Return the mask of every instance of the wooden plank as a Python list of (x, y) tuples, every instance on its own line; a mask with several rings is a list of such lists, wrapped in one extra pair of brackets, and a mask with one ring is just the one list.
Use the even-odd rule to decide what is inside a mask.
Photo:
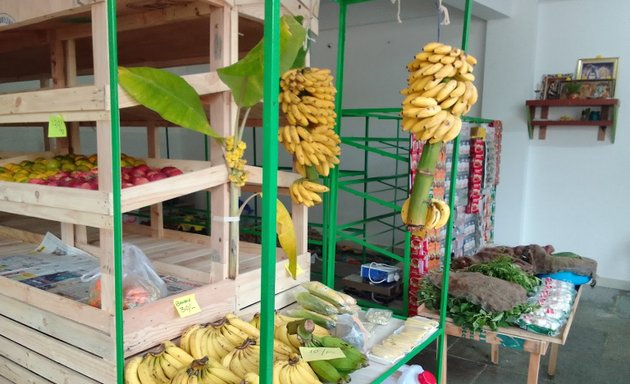
[(28, 1), (0, 0), (0, 10), (7, 15), (7, 21), (0, 25), (0, 31), (4, 31), (22, 26), (39, 22), (57, 17), (74, 14), (85, 11), (90, 4), (100, 2), (104, 0), (59, 0), (37, 1)]
[[(236, 297), (237, 299), (237, 308), (241, 309), (260, 301), (260, 282), (262, 279), (260, 267), (256, 268), (258, 269), (240, 274), (235, 281), (237, 285)], [(276, 268), (276, 279), (275, 292), (278, 293), (285, 291), (302, 283), (310, 280), (310, 254), (303, 254), (298, 256), (298, 263), (305, 272), (297, 276), (297, 280), (293, 280), (289, 275), (285, 268), (287, 262), (286, 257), (277, 261)]]
[(213, 283), (211, 274), (200, 270), (187, 268), (182, 266), (166, 263), (159, 261), (152, 260), (151, 262), (153, 266), (158, 273), (162, 275), (172, 275), (184, 278), (198, 283), (207, 284)]
[(194, 192), (201, 191), (221, 185), (227, 182), (227, 171), (224, 165), (218, 165), (176, 176), (129, 188), (122, 190), (121, 194), (122, 198), (122, 211), (127, 212), (159, 202), (167, 200)]
[(68, 319), (81, 324), (91, 327), (105, 333), (110, 333), (111, 319), (105, 312), (98, 309), (64, 297), (15, 281), (0, 276), (0, 291), (4, 295), (13, 299)]
[(296, 246), (296, 250), (298, 255), (302, 254), (306, 254), (308, 251), (308, 208), (304, 205), (292, 203), (291, 207), (291, 211), (292, 219), (294, 226), (295, 230)]
[(4, 295), (0, 295), (0, 314), (50, 336), (70, 344), (108, 360), (114, 359), (110, 345), (114, 342), (107, 334), (85, 325), (70, 320), (63, 316), (42, 310), (36, 307), (19, 301)]
[[(288, 306), (295, 303), (295, 293), (299, 292), (302, 288), (297, 286), (276, 294), (275, 297), (275, 309), (279, 310)], [(245, 319), (249, 319), (256, 313), (260, 311), (260, 301), (244, 308), (240, 308), (237, 312), (238, 316)]]
[(5, 115), (0, 115), (0, 123), (5, 125), (10, 124), (34, 123), (48, 123), (51, 113), (59, 113), (62, 115), (65, 122), (99, 121), (109, 117), (109, 113), (105, 111), (50, 111), (52, 112), (30, 113), (11, 114)]
[[(163, 239), (173, 240), (177, 240), (199, 245), (210, 246), (211, 242), (211, 238), (205, 235), (185, 232), (174, 230), (164, 229)], [(124, 234), (137, 234), (151, 237), (151, 229), (145, 225), (133, 224), (124, 224), (123, 228)]]
[(44, 236), (44, 235), (20, 229), (13, 228), (9, 226), (0, 225), (0, 237), (7, 237), (29, 243), (34, 244), (40, 244)]
[(52, 338), (45, 334), (23, 325), (5, 317), (0, 316), (0, 334), (6, 338), (31, 350), (43, 355), (52, 360), (82, 374), (92, 378), (100, 382), (115, 382), (115, 374), (112, 364), (94, 355), (77, 348), (71, 345)]
[[(200, 95), (206, 95), (228, 91), (230, 89), (219, 79), (217, 72), (204, 73), (187, 75), (181, 77), (188, 82), (195, 90)], [(119, 108), (122, 109), (141, 105), (130, 96), (119, 86)], [(109, 110), (110, 108), (109, 104), (105, 107)], [(107, 85), (107, 93), (109, 93), (109, 88)]]
[(32, 351), (4, 337), (0, 336), (0, 356), (12, 361), (33, 372), (55, 383), (97, 384), (98, 382), (70, 369), (63, 365), (56, 362), (41, 354)]
[[(277, 178), (278, 182), (278, 186), (287, 188), (296, 180), (302, 177), (302, 176), (296, 173), (283, 171), (278, 171), (278, 175)], [(245, 170), (249, 172), (247, 183), (251, 185), (262, 185), (262, 169), (261, 167), (246, 165)]]
[(36, 384), (53, 384), (52, 382), (40, 376), (4, 357), (0, 355), (0, 383)]
[[(2, 192), (0, 195), (0, 211), (10, 213), (29, 216), (49, 220), (63, 221), (69, 223), (87, 225), (98, 228), (110, 228), (112, 224), (111, 216), (97, 213), (83, 212), (67, 208), (60, 208), (41, 205), (35, 205), (30, 203), (6, 201), (2, 200)], [(58, 188), (56, 187), (48, 187), (51, 188)], [(1, 193), (2, 186), (0, 186)]]
[(538, 384), (538, 378), (540, 369), (540, 365), (541, 355), (537, 353), (530, 353), (528, 372), (527, 380), (527, 384)]
[[(105, 92), (103, 87), (90, 85), (78, 87), (34, 91), (0, 95), (0, 116), (20, 114), (49, 113), (47, 114), (68, 112), (77, 111), (102, 111), (106, 109), (105, 96)], [(57, 80), (57, 84), (64, 84), (61, 80)]]
[[(197, 323), (204, 323), (215, 320), (227, 313), (235, 311), (235, 283), (231, 280), (226, 280), (208, 285), (184, 292), (180, 295), (167, 297), (151, 303), (132, 309), (126, 310), (124, 314), (125, 328), (125, 355), (129, 356), (151, 347), (164, 340), (172, 339), (180, 335), (187, 326)], [(194, 294), (201, 309), (200, 313), (184, 318), (179, 317), (173, 304), (173, 300), (180, 296), (188, 295)]]
[(559, 349), (560, 345), (558, 344), (551, 344), (550, 356), (549, 357), (548, 369), (547, 371), (548, 375), (552, 377), (555, 376), (557, 368), (557, 362)]
[[(310, 30), (317, 36), (319, 32), (319, 24), (318, 17), (310, 16), (310, 11), (304, 7), (296, 0), (288, 0), (286, 1), (282, 1), (281, 14), (284, 15), (289, 15), (310, 17)], [(264, 21), (264, 2), (257, 1), (256, 3), (244, 4), (237, 0), (239, 14), (250, 19), (260, 21)]]

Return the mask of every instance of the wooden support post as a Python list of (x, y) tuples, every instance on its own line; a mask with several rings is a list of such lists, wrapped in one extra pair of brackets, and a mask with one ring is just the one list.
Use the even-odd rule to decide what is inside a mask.
[(441, 349), (442, 353), (442, 368), (441, 383), (439, 384), (447, 384), (447, 369), (448, 365), (447, 363), (448, 353), (447, 348), (448, 350), (448, 346), (447, 335), (445, 331), (443, 338), (443, 345)]
[[(66, 58), (63, 41), (58, 38), (54, 32), (50, 32), (51, 71), (52, 77), (52, 88), (65, 88), (67, 85), (67, 80), (65, 71), (66, 69)], [(56, 153), (68, 153), (68, 140), (66, 136), (65, 138), (58, 138), (54, 140)]]
[[(238, 48), (238, 14), (237, 9), (226, 6), (212, 10), (210, 16), (210, 71), (229, 65), (237, 60)], [(229, 185), (226, 183), (211, 190), (211, 206), (212, 212), (211, 225), (212, 247), (220, 256), (219, 264), (222, 268), (213, 268), (212, 274), (215, 281), (227, 278), (229, 274), (228, 269), (229, 262), (228, 258), (230, 246), (229, 241), (229, 223), (223, 219), (229, 217)], [(229, 92), (222, 92), (211, 96), (210, 113), (211, 125), (218, 134), (224, 137), (232, 134), (236, 120), (236, 107)], [(224, 164), (224, 160), (221, 146), (209, 138), (210, 142), (210, 159), (213, 165)], [(238, 238), (232, 246), (238, 256)], [(236, 275), (238, 272), (238, 259), (231, 262), (236, 264)], [(228, 277), (235, 278), (235, 274)]]
[[(94, 84), (103, 87), (109, 84), (109, 76), (108, 65), (109, 61), (108, 44), (107, 8), (105, 1), (92, 6), (92, 19), (94, 78)], [(114, 285), (113, 264), (114, 244), (113, 233), (112, 229), (99, 229), (99, 236), (101, 255), (100, 259), (101, 273), (101, 298), (102, 308), (113, 316), (115, 312), (114, 299)], [(111, 121), (108, 119), (96, 121), (97, 151), (99, 162), (99, 191), (111, 191), (113, 187), (112, 170)], [(114, 330), (112, 324), (112, 335)]]
[(491, 362), (496, 365), (500, 364), (499, 363), (499, 345), (497, 344), (491, 344)]
[(538, 378), (540, 367), (541, 354), (536, 352), (532, 352), (530, 353), (528, 373), (527, 384), (538, 384)]
[(297, 255), (301, 255), (308, 252), (308, 208), (303, 205), (299, 204), (292, 203), (291, 210), (293, 224), (294, 224), (296, 240), (296, 251)]
[[(76, 47), (75, 40), (65, 40), (66, 54), (66, 58), (65, 62), (66, 66), (66, 78), (68, 87), (73, 87), (77, 85)], [(69, 130), (68, 134), (69, 140), (69, 152), (74, 153), (81, 153), (79, 130), (80, 122), (70, 122), (68, 125)]]
[[(541, 140), (545, 140), (546, 138), (547, 126), (542, 124), (539, 128), (539, 139)], [(541, 109), (541, 120), (545, 120), (548, 119), (549, 113), (549, 107), (547, 106), (542, 106)]]
[(548, 375), (552, 377), (555, 376), (557, 367), (557, 363), (558, 355), (560, 344), (553, 343), (552, 345), (551, 343), (551, 349), (549, 358), (548, 371)]
[[(163, 211), (163, 203), (160, 202), (151, 206), (150, 209), (150, 220), (152, 237), (162, 239), (164, 236)], [(160, 142), (157, 128), (154, 122), (149, 122), (147, 129), (148, 158), (160, 158)]]

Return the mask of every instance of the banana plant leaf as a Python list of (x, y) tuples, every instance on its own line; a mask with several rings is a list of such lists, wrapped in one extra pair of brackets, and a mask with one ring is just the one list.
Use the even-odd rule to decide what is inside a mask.
[(297, 275), (297, 260), (296, 239), (295, 230), (292, 219), (287, 209), (279, 199), (277, 201), (276, 230), (279, 242), (281, 247), (287, 256), (289, 261), (288, 269), (293, 279), (296, 279)]
[[(226, 67), (218, 69), (217, 72), (222, 81), (230, 88), (236, 104), (240, 107), (251, 107), (260, 102), (263, 96), (264, 68), (264, 57), (263, 40), (261, 40), (248, 54), (236, 63)], [(289, 16), (283, 16), (280, 21), (280, 74), (292, 68), (301, 49), (306, 35), (306, 31), (295, 17)]]
[(156, 68), (144, 67), (137, 67), (131, 68), (119, 67), (119, 84), (131, 97), (144, 106), (156, 112), (164, 119), (176, 125), (200, 132), (214, 138), (222, 138), (212, 128), (209, 123), (198, 94), (184, 79), (170, 72)]

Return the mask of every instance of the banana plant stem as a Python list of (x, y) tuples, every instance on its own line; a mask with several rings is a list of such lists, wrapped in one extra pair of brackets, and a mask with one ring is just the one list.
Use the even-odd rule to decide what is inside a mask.
[(433, 181), (436, 166), (442, 144), (441, 142), (432, 144), (427, 142), (424, 146), (422, 152), (416, 171), (412, 192), (410, 198), (409, 208), (406, 225), (414, 227), (424, 225), (430, 201), (429, 194)]

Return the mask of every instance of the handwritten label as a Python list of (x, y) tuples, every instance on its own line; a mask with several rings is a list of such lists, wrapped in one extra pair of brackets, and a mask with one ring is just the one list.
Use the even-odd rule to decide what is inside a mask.
[(306, 361), (329, 360), (339, 358), (343, 358), (346, 356), (340, 348), (334, 348), (318, 347), (314, 348), (308, 347), (301, 347), (299, 348), (302, 358)]
[[(296, 266), (296, 275), (295, 277), (299, 276), (299, 275), (304, 273), (304, 271), (298, 263)], [(289, 275), (293, 277), (289, 268), (289, 263), (286, 263), (285, 265), (285, 269)]]
[(52, 138), (61, 137), (67, 137), (67, 131), (65, 123), (62, 116), (59, 114), (49, 116), (48, 131), (48, 137)]
[(194, 294), (182, 296), (173, 300), (174, 305), (180, 317), (185, 317), (193, 315), (200, 312), (201, 309), (198, 303)]

